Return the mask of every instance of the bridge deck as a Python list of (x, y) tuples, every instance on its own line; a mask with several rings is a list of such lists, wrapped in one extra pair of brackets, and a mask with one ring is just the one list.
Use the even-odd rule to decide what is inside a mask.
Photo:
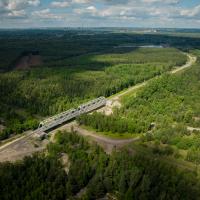
[[(64, 123), (81, 115), (82, 114), (90, 112), (95, 110), (96, 109), (106, 105), (106, 98), (104, 97), (100, 97), (98, 98), (81, 105), (77, 108), (75, 109), (71, 109), (67, 111), (65, 111), (61, 113), (48, 118), (48, 119), (43, 120), (40, 124), (37, 130), (36, 131), (39, 138), (41, 135), (40, 133), (44, 132), (55, 127), (60, 125)], [(42, 135), (43, 137), (43, 134)]]

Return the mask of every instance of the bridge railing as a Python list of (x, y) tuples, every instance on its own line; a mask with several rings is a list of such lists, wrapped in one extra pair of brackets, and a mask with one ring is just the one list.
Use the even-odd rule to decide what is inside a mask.
[(106, 105), (106, 98), (104, 97), (100, 97), (91, 101), (81, 105), (76, 109), (71, 109), (67, 111), (61, 113), (51, 117), (47, 119), (42, 121), (39, 126), (38, 130), (42, 131), (46, 131), (50, 129), (60, 125), (68, 121), (81, 115), (82, 114), (90, 112), (96, 109)]

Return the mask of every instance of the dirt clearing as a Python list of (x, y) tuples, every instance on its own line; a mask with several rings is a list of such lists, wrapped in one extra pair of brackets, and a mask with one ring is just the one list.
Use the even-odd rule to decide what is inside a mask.
[(26, 156), (31, 156), (33, 153), (38, 152), (39, 152), (45, 149), (48, 142), (47, 140), (41, 141), (38, 140), (38, 141), (30, 137), (29, 138), (25, 137), (17, 141), (17, 142), (10, 144), (5, 148), (0, 149), (0, 162), (3, 162), (8, 161), (13, 162), (17, 160), (21, 160)]
[(15, 66), (12, 66), (16, 69), (28, 69), (32, 67), (39, 66), (43, 64), (43, 62), (42, 58), (39, 54), (39, 52), (35, 51), (37, 52), (26, 52), (22, 53), (22, 55), (17, 58), (13, 65)]

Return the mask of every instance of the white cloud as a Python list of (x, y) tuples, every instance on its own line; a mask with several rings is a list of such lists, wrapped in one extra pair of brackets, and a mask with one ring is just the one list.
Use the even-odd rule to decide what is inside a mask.
[(176, 4), (180, 2), (180, 0), (163, 0), (165, 1), (161, 0), (142, 0), (142, 2), (147, 3), (157, 3), (170, 4)]
[(40, 0), (29, 0), (28, 3), (28, 4), (32, 6), (36, 6), (40, 5)]
[(40, 0), (27, 0), (29, 1), (23, 0), (1, 0), (1, 4), (0, 5), (2, 5), (5, 9), (10, 10), (18, 10), (24, 8), (26, 8), (28, 6), (38, 6), (40, 4)]
[(185, 9), (180, 11), (180, 15), (183, 16), (190, 17), (194, 17), (200, 15), (200, 5), (197, 6), (191, 9)]
[(69, 2), (65, 1), (53, 1), (51, 4), (52, 7), (57, 8), (64, 8), (69, 6)]
[(89, 15), (96, 16), (100, 16), (100, 14), (96, 7), (92, 6), (88, 6), (90, 7), (79, 9), (74, 9), (74, 11), (76, 14), (83, 15), (88, 15), (91, 16)]
[(45, 9), (37, 11), (32, 12), (32, 16), (42, 19), (56, 19), (57, 20), (62, 19), (62, 16), (51, 13), (51, 11), (48, 7), (48, 9)]
[(92, 1), (90, 0), (72, 0), (72, 3), (80, 4), (84, 4), (89, 3)]
[(15, 11), (15, 10), (9, 13), (8, 14), (9, 17), (24, 17), (26, 14), (25, 10), (21, 10)]
[(9, 1), (4, 4), (6, 9), (10, 10), (14, 10), (21, 6), (21, 4), (25, 3), (24, 2), (19, 0), (12, 0), (14, 1)]
[(26, 10), (28, 7), (32, 7), (36, 8), (40, 3), (40, 0), (7, 0), (0, 0), (0, 17), (3, 19), (7, 18), (12, 19), (16, 18), (20, 20), (19, 18), (23, 18), (27, 16), (28, 16)]
[(92, 6), (90, 6), (86, 8), (88, 10), (92, 12), (97, 11), (96, 7)]
[[(4, 24), (9, 23), (15, 18), (17, 23), (19, 24), (24, 22), (25, 18), (29, 20), (31, 27), (31, 22), (39, 25), (42, 20), (45, 25), (47, 24), (47, 20), (50, 25), (54, 23), (54, 26), (61, 24), (65, 21), (68, 24), (82, 25), (83, 24), (92, 24), (100, 26), (100, 24), (107, 25), (111, 24), (119, 26), (132, 26), (131, 22), (137, 23), (137, 27), (143, 24), (158, 26), (169, 26), (174, 24), (189, 25), (189, 21), (192, 26), (199, 26), (200, 12), (200, 4), (192, 8), (185, 8), (181, 0), (50, 0), (46, 1), (36, 0), (0, 0), (0, 21), (4, 20)], [(66, 9), (58, 9), (60, 8), (68, 8)]]

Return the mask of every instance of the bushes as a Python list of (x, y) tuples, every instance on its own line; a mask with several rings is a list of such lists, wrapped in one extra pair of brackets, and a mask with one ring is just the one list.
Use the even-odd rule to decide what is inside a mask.
[(174, 151), (173, 148), (167, 145), (168, 146), (161, 147), (157, 145), (156, 144), (153, 148), (153, 153), (161, 155), (168, 155), (166, 156), (171, 155), (175, 152)]
[(0, 140), (3, 140), (9, 138), (10, 135), (13, 134), (19, 134), (23, 132), (24, 131), (29, 130), (33, 130), (37, 128), (38, 126), (38, 120), (34, 119), (29, 119), (23, 122), (21, 122), (17, 120), (13, 120), (13, 122), (11, 119), (10, 125), (1, 132), (0, 133)]
[[(149, 85), (142, 89), (138, 92), (137, 97), (131, 96), (131, 95), (124, 100), (124, 107), (121, 113), (119, 114), (127, 118), (131, 118), (137, 121), (144, 121), (148, 123), (154, 122), (159, 127), (165, 126), (164, 123), (168, 122), (168, 124), (177, 123), (181, 123), (185, 125), (192, 124), (194, 120), (193, 117), (199, 113), (199, 86), (199, 82), (196, 80), (200, 73), (199, 66), (195, 66), (185, 73), (178, 75), (167, 75), (153, 81)], [(184, 132), (186, 130), (181, 130)]]
[(90, 147), (88, 143), (84, 138), (79, 136), (75, 133), (59, 132), (56, 136), (56, 144), (51, 144), (48, 148), (50, 155), (58, 155), (61, 153), (59, 152), (64, 152), (68, 154), (69, 155), (70, 163), (70, 169), (68, 174), (67, 189), (68, 193), (68, 197), (71, 196), (75, 195), (77, 193), (88, 184), (95, 174), (105, 166), (108, 160), (108, 158), (105, 154), (99, 147), (95, 145), (91, 147)]
[(197, 163), (195, 164), (200, 164), (200, 149), (196, 150), (198, 149), (190, 149), (187, 153), (187, 154), (186, 160), (193, 162)]
[[(141, 133), (145, 131), (141, 125), (142, 122), (137, 124), (133, 121), (128, 119), (120, 119), (119, 117), (113, 116), (105, 116), (104, 114), (98, 113), (94, 113), (91, 115), (83, 115), (78, 118), (77, 119), (78, 122), (87, 126), (90, 126), (95, 129), (101, 132), (105, 132), (120, 133)], [(146, 131), (148, 128), (149, 127), (146, 127)]]
[[(88, 184), (95, 174), (104, 169), (109, 158), (106, 155), (99, 147), (95, 146), (90, 147), (84, 138), (77, 135), (75, 133), (59, 132), (56, 136), (57, 143), (48, 145), (48, 155), (35, 155), (32, 157), (25, 158), (23, 161), (15, 163), (4, 163), (0, 164), (0, 200), (12, 199), (21, 200), (19, 199), (47, 200), (63, 200), (72, 197)], [(60, 161), (60, 157), (62, 153), (66, 153), (69, 155), (70, 169), (68, 174), (66, 174)]]
[(12, 132), (12, 130), (8, 128), (6, 129), (4, 129), (4, 130), (0, 132), (0, 141), (8, 138)]

